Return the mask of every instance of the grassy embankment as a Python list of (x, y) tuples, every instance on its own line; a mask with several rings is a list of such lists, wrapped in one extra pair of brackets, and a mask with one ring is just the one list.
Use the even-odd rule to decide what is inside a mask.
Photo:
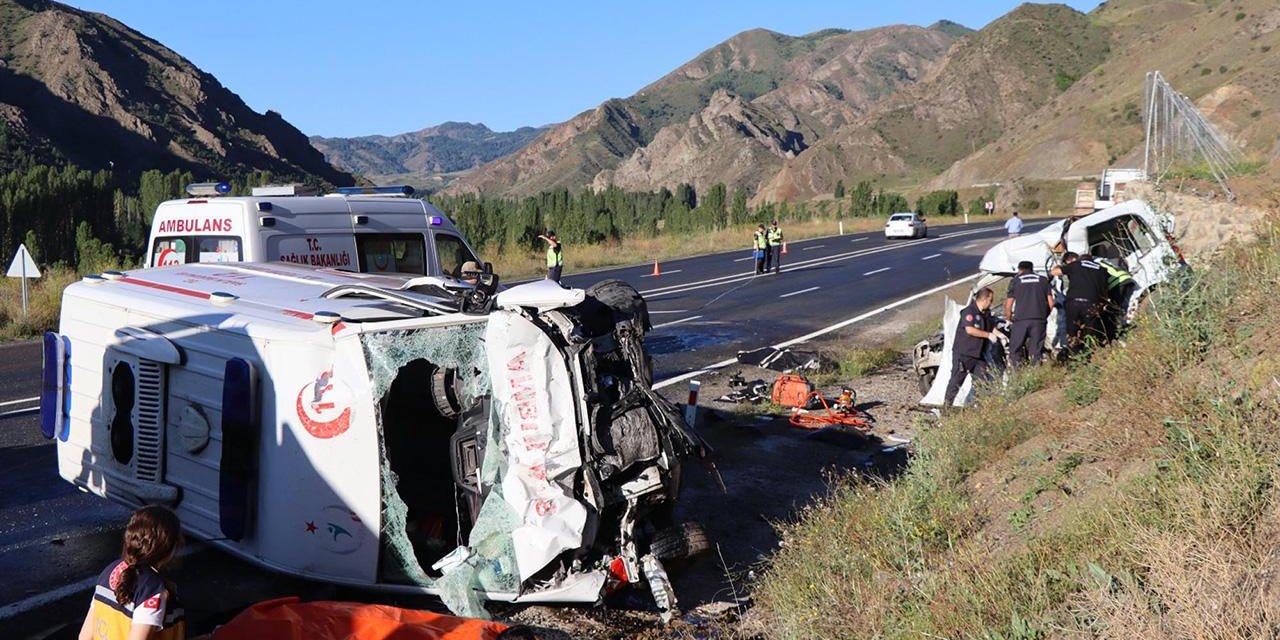
[(1280, 555), (1280, 365), (1280, 319), (1273, 314), (1275, 283), (1280, 281), (1280, 222), (1273, 220), (1257, 245), (1227, 251), (1212, 268), (1200, 270), (1153, 300), (1153, 312), (1119, 345), (1067, 366), (1046, 366), (1021, 372), (1006, 389), (987, 389), (980, 406), (957, 413), (922, 431), (912, 463), (902, 476), (890, 481), (847, 479), (780, 531), (785, 543), (764, 568), (756, 589), (754, 618), (766, 635), (789, 638), (1041, 638), (1045, 637), (1184, 638), (1275, 637), (1280, 633), (1280, 578), (1274, 567)]

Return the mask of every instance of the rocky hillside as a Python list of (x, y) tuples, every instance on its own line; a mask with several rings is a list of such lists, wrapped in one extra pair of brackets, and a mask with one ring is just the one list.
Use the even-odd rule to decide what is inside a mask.
[(390, 136), (375, 135), (349, 138), (312, 136), (309, 141), (334, 165), (376, 180), (380, 177), (404, 174), (431, 174), (455, 172), (474, 168), (482, 164), (515, 152), (542, 133), (543, 128), (525, 127), (509, 132), (495, 132), (482, 124), (448, 122), (413, 132)]
[(890, 176), (917, 180), (931, 177), (995, 139), (1047, 103), (1106, 58), (1111, 47), (1107, 30), (1068, 6), (1025, 4), (957, 43), (932, 75), (885, 101), (870, 114), (823, 138), (820, 144), (792, 160), (761, 189), (760, 199), (775, 201), (803, 198), (826, 192), (841, 178)]
[(312, 176), (334, 184), (350, 184), (354, 178), (330, 165), (303, 134), (274, 112), (256, 113), (216, 79), (161, 44), (107, 16), (43, 0), (0, 0), (0, 143), (0, 163), (12, 163), (20, 155), (48, 164), (69, 161), (89, 169), (115, 168), (118, 172), (135, 173), (147, 169), (188, 169), (200, 177), (224, 177), (257, 169), (295, 178)]
[(827, 30), (796, 38), (761, 29), (744, 32), (711, 49), (628, 98), (611, 100), (555, 127), (517, 153), (488, 164), (455, 183), (449, 190), (525, 194), (562, 186), (574, 187), (608, 181), (634, 188), (650, 188), (676, 182), (724, 181), (724, 176), (741, 174), (742, 185), (752, 189), (790, 155), (798, 154), (824, 136), (859, 118), (888, 96), (921, 80), (937, 65), (963, 28), (950, 23), (931, 28), (897, 26), (858, 32)]
[(1145, 73), (1158, 70), (1240, 149), (1242, 159), (1265, 171), (1275, 163), (1280, 135), (1280, 7), (1273, 0), (1236, 0), (1229, 2), (1191, 2), (1184, 0), (1111, 0), (1090, 14), (1091, 21), (1110, 32), (1113, 51), (1106, 61), (1084, 75), (1068, 89), (998, 136), (992, 143), (954, 164), (932, 181), (932, 186), (998, 181), (1012, 177), (1055, 178), (1092, 174), (1107, 165), (1133, 166), (1142, 164), (1142, 99)]

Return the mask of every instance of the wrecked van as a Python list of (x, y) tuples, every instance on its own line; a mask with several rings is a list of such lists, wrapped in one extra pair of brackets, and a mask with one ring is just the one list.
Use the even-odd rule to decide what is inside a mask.
[[(1018, 263), (1025, 260), (1033, 263), (1035, 272), (1047, 275), (1050, 269), (1060, 263), (1061, 254), (1068, 251), (1107, 258), (1126, 265), (1136, 284), (1127, 303), (1123, 321), (1129, 322), (1151, 292), (1168, 280), (1174, 271), (1187, 266), (1173, 236), (1175, 221), (1171, 214), (1154, 212), (1145, 201), (1132, 200), (1083, 216), (1061, 220), (1039, 231), (1003, 241), (988, 250), (979, 263), (981, 275), (970, 290), (969, 301), (983, 287), (990, 287), (998, 294), (992, 312), (1003, 321), (1003, 299), (1009, 278), (1016, 274)], [(950, 372), (951, 354), (950, 347), (961, 306), (948, 299), (941, 332), (918, 343), (913, 350), (913, 367), (919, 381), (924, 404), (938, 405), (942, 403)], [(1060, 349), (1065, 335), (1065, 315), (1059, 311), (1065, 300), (1062, 278), (1051, 278), (1057, 304), (1051, 309), (1046, 334), (1046, 351), (1054, 354)], [(967, 380), (957, 397), (957, 404), (963, 404), (970, 386)], [(991, 362), (997, 371), (1003, 368), (1004, 361)], [(999, 350), (997, 360), (1003, 359), (1003, 351)]]
[(698, 551), (697, 527), (671, 521), (685, 458), (706, 450), (672, 405), (651, 390), (650, 361), (641, 344), (650, 324), (643, 299), (625, 283), (608, 280), (584, 291), (541, 281), (496, 292), (496, 277), (482, 278), (480, 287), (456, 292), (441, 278), (361, 274), (275, 263), (193, 264), (90, 276), (65, 289), (59, 332), (45, 334), (41, 429), (56, 442), (59, 474), (79, 488), (130, 507), (158, 503), (175, 508), (188, 534), (268, 569), (342, 585), (440, 595), (456, 612), (479, 616), (481, 600), (596, 603), (607, 590), (628, 583), (656, 585), (655, 600), (675, 604), (662, 562)]

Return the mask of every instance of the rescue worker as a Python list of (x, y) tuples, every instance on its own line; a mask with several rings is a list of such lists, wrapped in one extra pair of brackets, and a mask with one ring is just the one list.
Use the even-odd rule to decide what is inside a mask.
[(1023, 229), (1024, 224), (1020, 217), (1018, 212), (1014, 211), (1012, 215), (1006, 222), (1004, 226), (1007, 232), (1008, 237), (1012, 238), (1020, 235)]
[(989, 311), (993, 300), (993, 290), (985, 287), (977, 293), (972, 302), (960, 312), (960, 318), (953, 341), (952, 369), (946, 390), (943, 408), (950, 408), (953, 404), (956, 396), (966, 377), (972, 377), (975, 382), (985, 378), (987, 370), (985, 355), (987, 344), (1006, 338), (995, 326), (995, 322)]
[(766, 261), (769, 254), (769, 250), (766, 230), (764, 224), (759, 224), (753, 236), (753, 254), (755, 258), (756, 274), (762, 274), (767, 270)]
[(562, 246), (553, 230), (547, 230), (545, 234), (537, 236), (547, 243), (546, 261), (547, 271), (546, 279), (553, 281), (559, 284), (561, 277), (563, 265), (563, 255)]
[(775, 274), (780, 273), (781, 255), (781, 249), (784, 241), (783, 232), (779, 226), (777, 220), (773, 220), (770, 228), (767, 233), (767, 237), (770, 255), (766, 260), (765, 270), (768, 271), (771, 263)]
[(1041, 363), (1049, 313), (1054, 303), (1053, 295), (1048, 278), (1033, 271), (1034, 265), (1029, 261), (1021, 261), (1018, 265), (1018, 273), (1011, 281), (1004, 306), (1005, 318), (1011, 321), (1009, 348), (1010, 365), (1017, 366), (1023, 362), (1024, 346), (1027, 359), (1034, 365)]
[(1097, 263), (1107, 272), (1108, 278), (1107, 288), (1108, 298), (1107, 312), (1103, 316), (1105, 336), (1108, 341), (1115, 340), (1129, 308), (1129, 300), (1136, 285), (1135, 281), (1124, 265), (1123, 259), (1108, 256), (1096, 258)]
[(1081, 256), (1073, 252), (1066, 252), (1063, 257), (1063, 264), (1052, 269), (1051, 274), (1055, 276), (1065, 275), (1068, 279), (1065, 306), (1067, 337), (1066, 346), (1069, 353), (1077, 351), (1090, 339), (1105, 340), (1106, 336), (1102, 318), (1105, 311), (1108, 275), (1105, 270), (1089, 255)]

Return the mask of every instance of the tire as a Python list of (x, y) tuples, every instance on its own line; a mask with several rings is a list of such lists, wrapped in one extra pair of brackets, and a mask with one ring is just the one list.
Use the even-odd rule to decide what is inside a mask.
[(609, 279), (595, 283), (586, 289), (586, 294), (612, 309), (615, 315), (615, 322), (621, 319), (636, 320), (640, 330), (645, 333), (652, 328), (646, 302), (636, 289), (624, 281), (617, 279)]
[(650, 552), (663, 562), (687, 560), (710, 550), (711, 545), (709, 536), (700, 523), (696, 522), (686, 522), (675, 526), (660, 530), (654, 534), (650, 544)]
[(918, 375), (918, 384), (922, 396), (927, 394), (932, 386), (937, 374), (937, 368), (930, 368), (925, 370), (925, 372)]

